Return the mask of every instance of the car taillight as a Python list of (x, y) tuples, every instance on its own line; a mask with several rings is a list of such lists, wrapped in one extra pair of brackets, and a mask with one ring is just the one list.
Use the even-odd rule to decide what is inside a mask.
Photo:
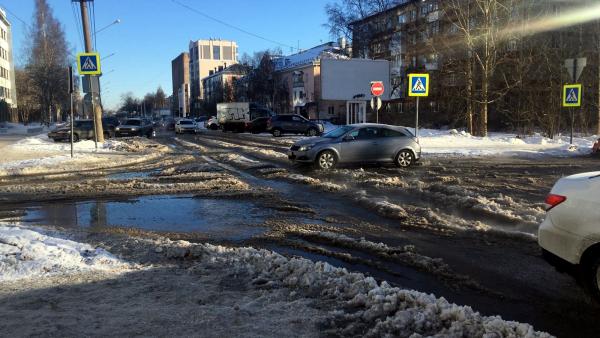
[(549, 195), (548, 195), (545, 201), (546, 207), (546, 211), (549, 211), (560, 204), (566, 201), (567, 197), (561, 195), (551, 194)]

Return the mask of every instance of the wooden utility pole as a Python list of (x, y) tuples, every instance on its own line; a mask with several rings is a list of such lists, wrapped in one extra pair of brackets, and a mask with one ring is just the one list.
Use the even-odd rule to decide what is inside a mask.
[[(85, 46), (85, 52), (93, 52), (88, 14), (87, 3), (89, 1), (94, 1), (92, 0), (75, 0), (80, 3), (83, 31)], [(104, 142), (104, 136), (102, 122), (102, 110), (100, 105), (94, 104), (94, 95), (97, 93), (90, 93), (92, 104), (92, 108), (95, 132), (95, 140), (98, 142)], [(84, 75), (86, 76), (93, 77), (90, 75)]]

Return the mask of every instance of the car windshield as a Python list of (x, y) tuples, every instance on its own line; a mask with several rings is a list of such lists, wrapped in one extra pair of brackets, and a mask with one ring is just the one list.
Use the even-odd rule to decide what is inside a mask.
[(124, 124), (124, 125), (139, 126), (141, 125), (141, 121), (139, 120), (127, 120)]
[(327, 138), (338, 138), (342, 136), (354, 128), (349, 126), (348, 126), (344, 126), (333, 130), (323, 135), (322, 137)]

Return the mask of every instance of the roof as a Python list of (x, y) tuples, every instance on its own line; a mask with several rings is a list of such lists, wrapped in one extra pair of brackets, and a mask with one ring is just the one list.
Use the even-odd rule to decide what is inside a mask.
[(350, 26), (363, 22), (368, 21), (373, 18), (384, 14), (397, 9), (405, 6), (411, 3), (414, 3), (419, 1), (417, 0), (396, 0), (396, 4), (389, 8), (382, 11), (376, 12), (373, 13), (360, 19), (353, 21), (348, 24)]
[(390, 125), (386, 124), (370, 123), (359, 123), (357, 124), (351, 124), (348, 126), (355, 127), (384, 127), (397, 128), (401, 128), (406, 129), (406, 127), (402, 126)]
[(275, 69), (276, 71), (280, 71), (297, 67), (311, 64), (323, 58), (347, 58), (345, 55), (341, 54), (342, 51), (338, 44), (333, 42), (329, 42), (324, 44), (316, 46), (308, 50), (287, 56), (285, 56), (274, 59)]

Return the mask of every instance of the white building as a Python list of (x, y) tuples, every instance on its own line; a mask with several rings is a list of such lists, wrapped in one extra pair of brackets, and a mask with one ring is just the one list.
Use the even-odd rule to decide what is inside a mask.
[[(212, 74), (223, 70), (229, 66), (238, 63), (238, 48), (236, 42), (217, 39), (203, 40), (191, 41), (189, 45), (189, 65), (191, 101), (196, 102), (203, 99), (204, 91), (202, 85), (202, 79)], [(192, 107), (193, 109), (198, 107)]]
[(6, 13), (3, 9), (0, 8), (0, 100), (5, 100), (12, 109), (17, 107), (16, 87), (15, 82), (15, 73), (14, 69), (12, 37), (11, 25), (7, 18)]

